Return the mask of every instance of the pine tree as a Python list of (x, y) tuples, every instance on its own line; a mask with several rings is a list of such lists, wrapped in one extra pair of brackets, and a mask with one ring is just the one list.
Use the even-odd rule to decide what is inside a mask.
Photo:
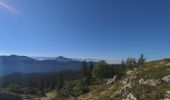
[(103, 80), (106, 74), (107, 74), (106, 63), (105, 64), (102, 60), (101, 62), (96, 63), (93, 69), (93, 71), (92, 76), (98, 80), (98, 82), (102, 82), (103, 84)]
[(122, 60), (121, 65), (124, 66), (126, 65), (124, 60)]
[(88, 68), (89, 66), (88, 70), (89, 68), (89, 77), (92, 78), (92, 73), (94, 66), (95, 65), (91, 62), (90, 61)]
[(138, 60), (138, 65), (143, 65), (146, 60), (143, 54), (141, 54)]
[(131, 57), (128, 57), (126, 61), (126, 66), (130, 68), (137, 67), (137, 63), (135, 58)]
[(59, 76), (57, 87), (58, 90), (61, 90), (64, 86), (64, 78), (63, 71), (60, 71)]
[(86, 61), (83, 61), (81, 64), (80, 70), (81, 74), (81, 77), (87, 77), (88, 71), (87, 65), (88, 66)]
[(92, 77), (92, 75), (93, 63), (88, 63), (84, 61), (81, 63), (80, 73), (81, 71), (81, 79), (83, 79), (85, 84), (88, 85), (90, 84)]

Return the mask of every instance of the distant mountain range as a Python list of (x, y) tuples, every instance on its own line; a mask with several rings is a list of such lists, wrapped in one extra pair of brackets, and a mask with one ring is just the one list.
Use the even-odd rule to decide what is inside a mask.
[[(41, 58), (36, 59), (31, 57), (23, 56), (13, 55), (9, 55), (11, 56), (0, 56), (0, 75), (4, 75), (13, 73), (17, 72), (24, 73), (41, 72), (48, 72), (64, 70), (74, 70), (79, 69), (81, 62), (82, 61), (75, 60), (68, 58), (67, 58), (60, 56), (55, 58), (51, 58), (47, 59)], [(42, 60), (37, 60), (40, 59)]]
[(76, 70), (80, 68), (80, 65), (82, 61), (90, 62), (94, 62), (94, 63), (99, 61), (101, 60), (91, 59), (85, 59), (67, 58), (62, 56), (56, 57), (33, 57), (21, 56), (15, 55), (11, 55), (9, 56), (0, 56), (0, 76), (3, 75), (19, 72), (20, 73), (24, 73), (47, 72), (57, 71), (64, 70)]
[[(35, 57), (30, 57), (37, 60), (51, 60), (64, 61), (70, 60), (79, 61), (93, 62), (98, 62), (102, 60), (100, 59), (101, 60), (97, 59), (93, 59), (89, 58), (84, 59), (80, 58), (82, 59), (78, 58), (67, 58), (62, 56), (56, 57), (37, 57), (33, 56)], [(112, 64), (120, 64), (121, 62), (121, 60), (105, 60), (107, 63)]]
[(76, 61), (81, 61), (92, 62), (90, 61), (94, 62), (97, 62), (101, 60), (96, 59), (92, 59), (88, 58), (86, 59), (72, 58), (67, 58), (62, 56), (56, 57), (37, 57), (33, 56), (35, 57), (30, 57), (37, 60), (50, 60), (63, 61), (61, 62), (73, 60)]

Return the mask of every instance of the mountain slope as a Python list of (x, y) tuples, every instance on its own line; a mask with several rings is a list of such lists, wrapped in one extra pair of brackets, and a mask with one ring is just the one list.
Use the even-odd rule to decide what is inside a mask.
[[(104, 84), (98, 85), (93, 85), (89, 87), (90, 91), (87, 93), (79, 96), (80, 99), (85, 100), (123, 100), (121, 99), (128, 100), (169, 100), (170, 98), (170, 59), (162, 59), (164, 60), (160, 60), (148, 62), (144, 64), (144, 65), (134, 69), (131, 69), (126, 71), (126, 75), (120, 79), (117, 79), (116, 82), (108, 85)], [(169, 79), (168, 77), (169, 75)]]
[(61, 60), (61, 56), (59, 60), (57, 58), (54, 60), (42, 60), (40, 61), (26, 56), (22, 56), (12, 55), (10, 56), (0, 56), (0, 69), (1, 75), (10, 74), (10, 73), (19, 72), (23, 73), (40, 72), (47, 72), (54, 71), (67, 70), (72, 69), (70, 70), (75, 70), (79, 68), (80, 66), (81, 61), (69, 60), (68, 61), (69, 57), (66, 62), (63, 60), (67, 58), (62, 57), (62, 58)]
[[(66, 58), (62, 56), (57, 57), (55, 59), (52, 60), (59, 61), (59, 62), (69, 62), (69, 61), (74, 61), (74, 60), (71, 59), (71, 58)], [(76, 60), (75, 61), (76, 61)]]

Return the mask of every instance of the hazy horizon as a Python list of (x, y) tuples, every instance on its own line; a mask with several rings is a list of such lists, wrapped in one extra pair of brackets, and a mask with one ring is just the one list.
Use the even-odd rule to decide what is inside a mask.
[[(93, 61), (97, 62), (103, 60), (105, 60), (107, 63), (112, 64), (119, 64), (123, 61), (121, 60), (127, 61), (125, 60), (129, 57), (125, 58), (115, 59), (111, 59), (105, 58), (107, 59), (103, 58), (97, 58), (83, 57), (78, 57), (80, 58), (75, 57), (71, 57), (59, 55), (55, 56), (54, 55), (52, 56), (45, 56), (41, 55), (39, 56), (31, 55), (17, 54), (0, 54), (0, 56), (10, 56), (14, 55), (19, 56), (25, 56), (38, 60), (50, 60), (54, 59), (58, 57), (62, 57), (67, 58), (74, 60), (81, 61)], [(156, 58), (158, 59), (154, 58), (156, 59), (150, 59), (149, 57), (145, 56), (145, 59), (148, 61), (160, 60), (168, 58), (169, 57)], [(135, 57), (131, 56), (128, 56), (134, 58), (137, 60), (138, 59), (140, 55), (139, 55)]]

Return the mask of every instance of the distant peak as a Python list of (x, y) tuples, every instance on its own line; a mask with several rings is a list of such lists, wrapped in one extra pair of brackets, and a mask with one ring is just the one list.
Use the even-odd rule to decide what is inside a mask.
[(57, 61), (72, 61), (72, 59), (61, 56), (59, 56), (54, 59)]
[(12, 55), (9, 56), (14, 57), (18, 56), (19, 55), (12, 54)]
[(55, 58), (65, 58), (67, 57), (59, 56), (57, 57)]

